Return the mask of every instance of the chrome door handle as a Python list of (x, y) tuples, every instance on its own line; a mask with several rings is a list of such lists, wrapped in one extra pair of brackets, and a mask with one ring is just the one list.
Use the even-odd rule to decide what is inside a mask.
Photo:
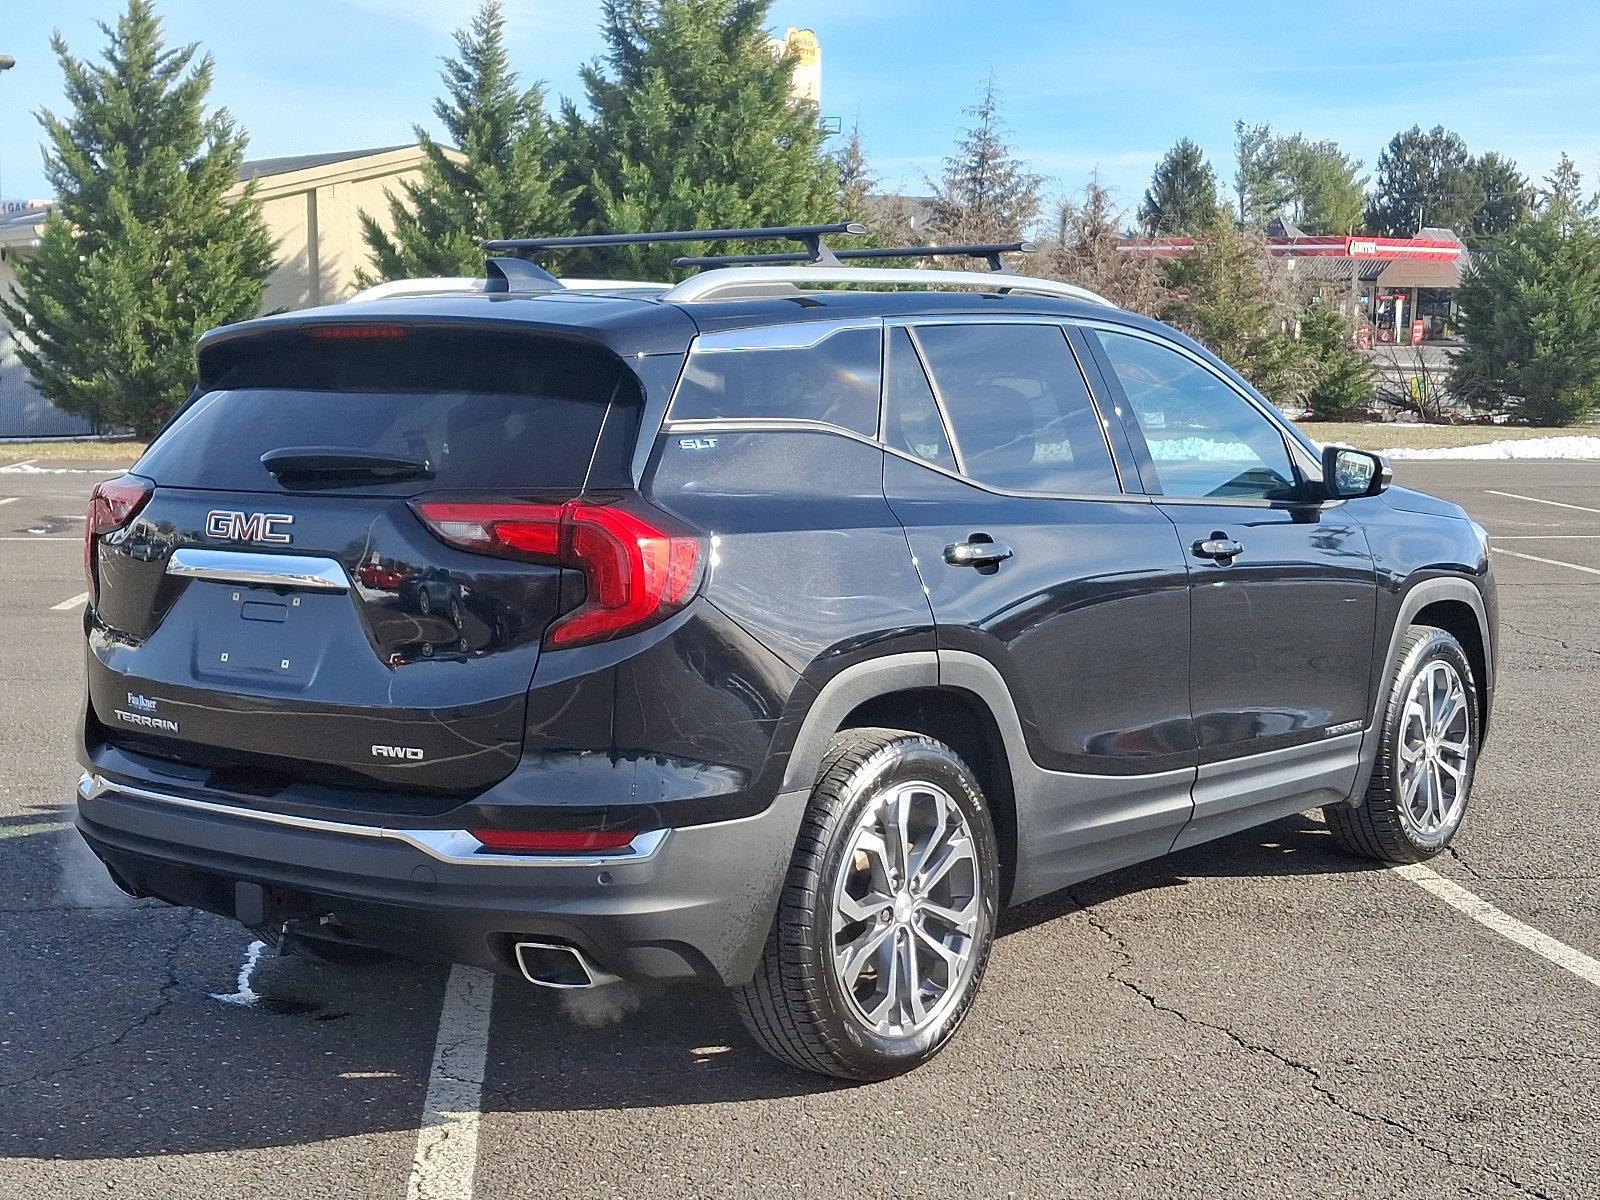
[(954, 565), (980, 567), (995, 567), (1013, 556), (1013, 550), (1004, 544), (988, 541), (967, 541), (948, 545), (944, 548), (944, 557), (947, 563)]
[(1229, 561), (1241, 554), (1243, 549), (1242, 544), (1223, 533), (1217, 532), (1207, 539), (1196, 542), (1192, 549), (1197, 556), (1224, 562)]

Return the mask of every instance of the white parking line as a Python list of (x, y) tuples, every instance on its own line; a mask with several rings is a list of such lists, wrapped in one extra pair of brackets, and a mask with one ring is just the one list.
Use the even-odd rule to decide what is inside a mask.
[(407, 1192), (407, 1200), (471, 1200), (477, 1155), (480, 1108), (493, 996), (494, 975), (478, 968), (458, 965), (451, 967), (441, 1010), (432, 1065)]
[(1517, 920), (1458, 884), (1421, 864), (1396, 867), (1395, 873), (1417, 885), (1489, 929), (1533, 952), (1596, 987), (1600, 987), (1600, 961), (1555, 939), (1540, 931)]
[(84, 539), (80, 537), (23, 536), (6, 536), (0, 538), (0, 542), (69, 542), (82, 545)]
[(20, 498), (15, 496), (9, 496), (7, 497), (0, 497), (0, 506), (2, 506), (16, 502)]
[(90, 596), (85, 592), (51, 606), (51, 611), (66, 611), (74, 609), (86, 603)]
[(1600, 575), (1600, 569), (1548, 558), (1526, 554), (1492, 546), (1491, 550), (1496, 553), (1549, 565), (1553, 565), (1595, 575)]
[(1490, 489), (1484, 489), (1489, 494), (1552, 506), (1590, 513), (1600, 514), (1600, 508), (1596, 508), (1517, 494), (1503, 492)]

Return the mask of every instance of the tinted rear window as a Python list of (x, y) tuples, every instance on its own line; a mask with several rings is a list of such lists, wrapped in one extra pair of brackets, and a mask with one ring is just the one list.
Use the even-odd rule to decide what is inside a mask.
[(251, 347), (153, 443), (138, 469), (163, 485), (215, 489), (276, 489), (277, 483), (259, 463), (262, 455), (275, 450), (306, 447), (359, 450), (428, 461), (434, 473), (426, 488), (577, 488), (584, 483), (611, 400), (632, 405), (638, 390), (615, 358), (592, 348), (539, 337), (411, 331), (402, 339), (320, 342), (304, 334), (276, 337)]
[[(674, 421), (749, 419), (822, 422), (874, 437), (878, 424), (881, 331), (877, 328), (852, 328), (831, 332), (812, 345), (817, 330), (803, 326), (792, 329), (760, 329), (743, 334), (754, 339), (771, 338), (776, 344), (722, 349), (715, 334), (701, 339), (688, 361), (670, 411)], [(794, 346), (782, 344), (786, 333), (802, 343)]]

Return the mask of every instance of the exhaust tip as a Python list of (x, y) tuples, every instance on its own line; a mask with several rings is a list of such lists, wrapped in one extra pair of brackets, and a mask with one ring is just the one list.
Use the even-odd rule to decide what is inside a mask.
[(515, 957), (523, 977), (536, 986), (562, 990), (581, 989), (617, 982), (619, 977), (596, 968), (576, 947), (562, 943), (531, 941), (520, 941), (515, 944)]

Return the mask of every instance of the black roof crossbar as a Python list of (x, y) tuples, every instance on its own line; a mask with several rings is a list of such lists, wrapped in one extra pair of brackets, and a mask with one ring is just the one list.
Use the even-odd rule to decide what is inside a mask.
[[(908, 258), (949, 257), (955, 256), (980, 258), (986, 260), (991, 270), (998, 273), (1012, 273), (1011, 268), (1001, 260), (1001, 255), (1009, 253), (1035, 253), (1038, 247), (1028, 240), (1003, 244), (974, 244), (837, 250), (832, 253), (839, 261)], [(682, 257), (672, 260), (673, 267), (690, 267), (713, 268), (730, 266), (798, 264), (822, 265), (819, 261), (802, 252), (781, 252), (765, 254), (694, 257)]]
[(481, 247), (491, 255), (506, 254), (521, 258), (552, 250), (683, 242), (706, 242), (730, 240), (786, 240), (800, 242), (806, 249), (787, 261), (806, 262), (821, 265), (838, 265), (838, 257), (821, 239), (828, 235), (866, 235), (868, 229), (857, 221), (816, 225), (736, 229), (695, 230), (584, 235), (486, 241)]

